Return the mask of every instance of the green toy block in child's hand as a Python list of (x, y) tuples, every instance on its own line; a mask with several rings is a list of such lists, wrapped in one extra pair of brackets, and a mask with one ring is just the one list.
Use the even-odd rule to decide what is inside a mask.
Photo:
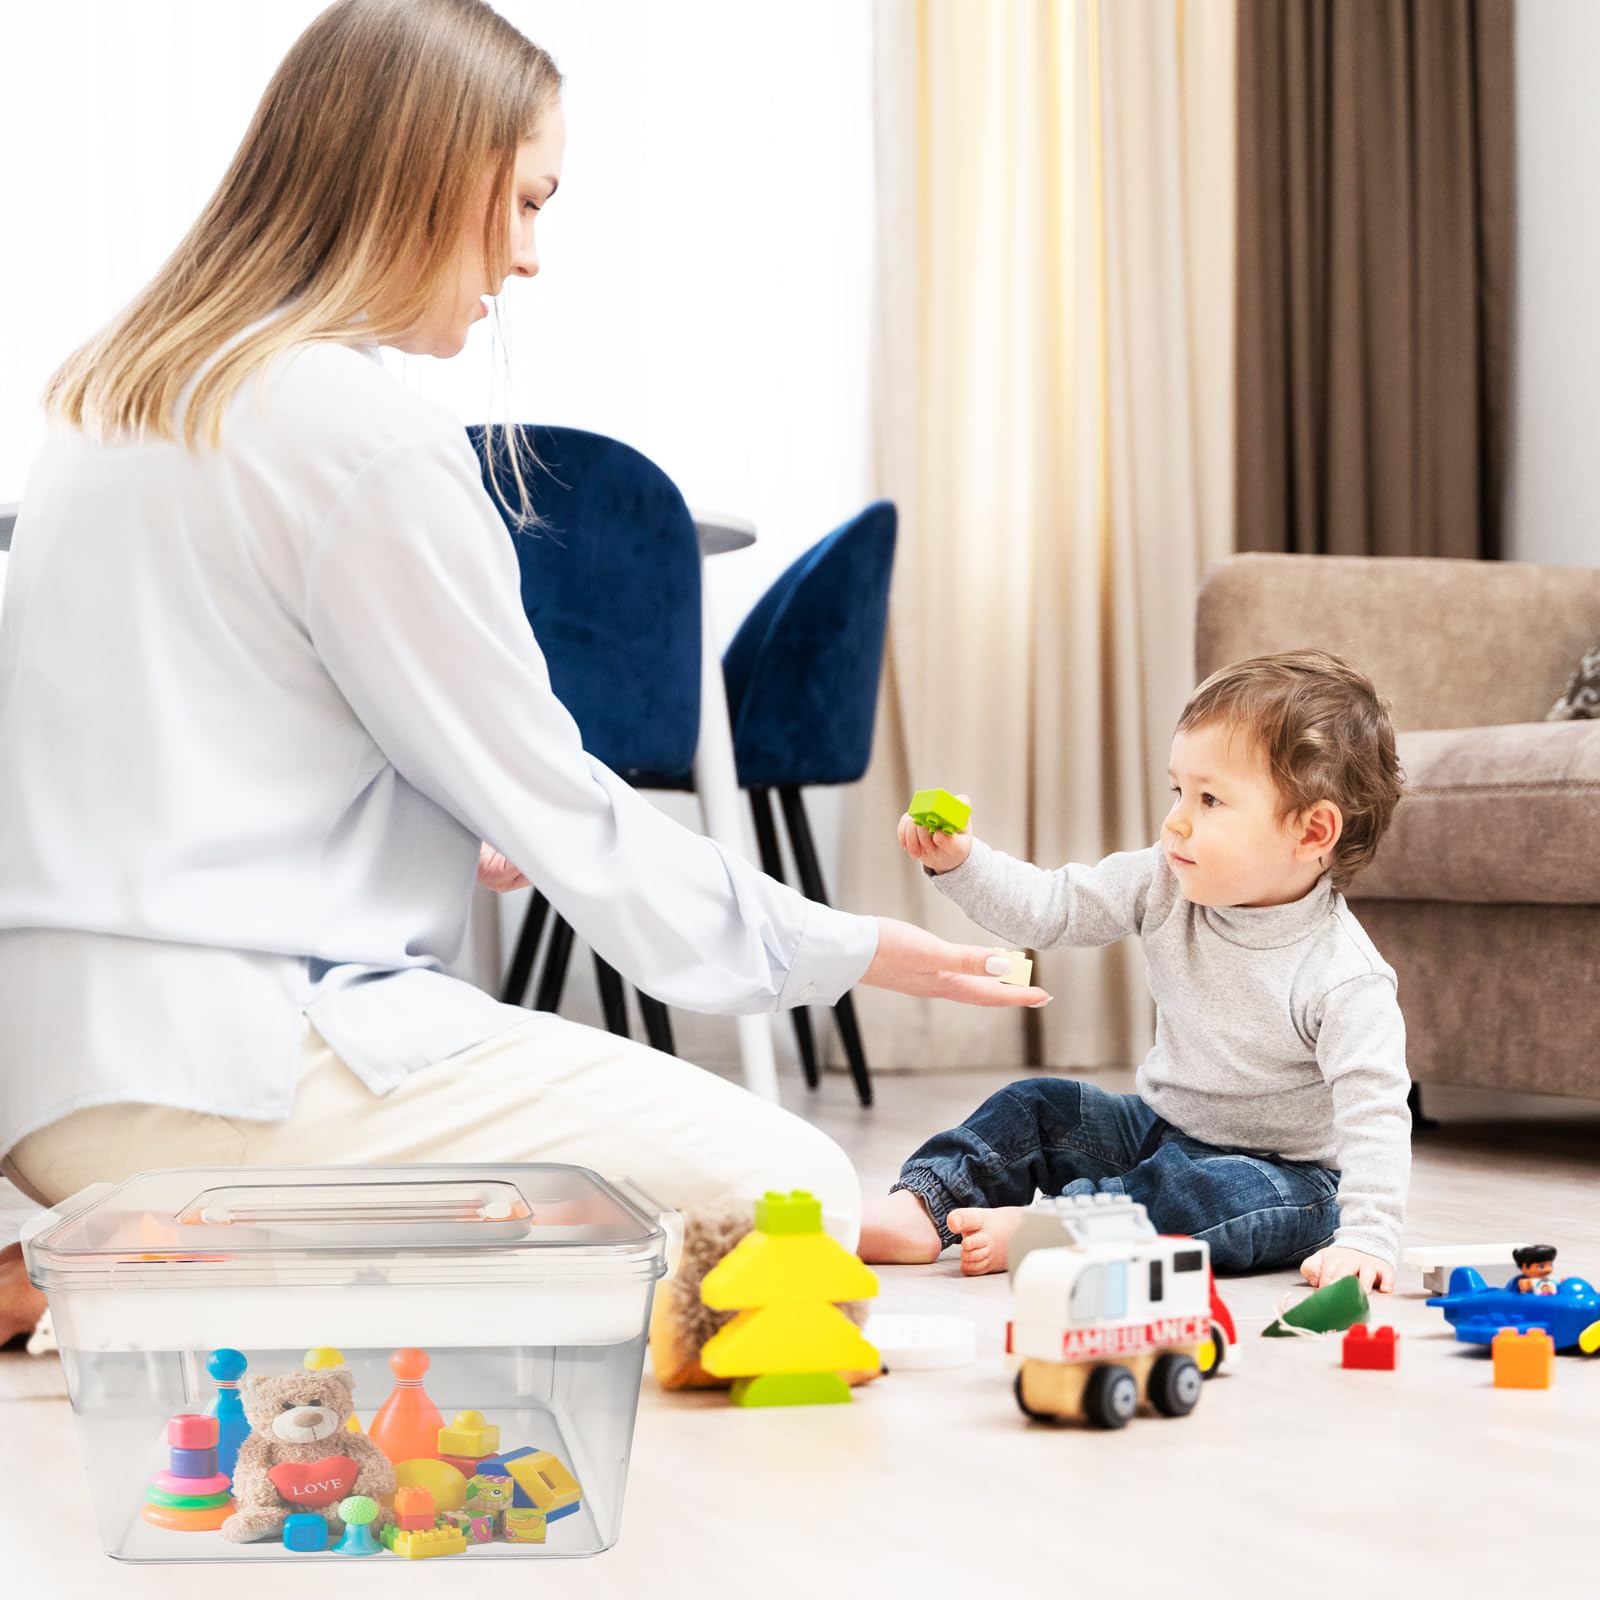
[(933, 832), (957, 833), (966, 829), (971, 817), (972, 806), (941, 788), (918, 790), (906, 810), (915, 822)]

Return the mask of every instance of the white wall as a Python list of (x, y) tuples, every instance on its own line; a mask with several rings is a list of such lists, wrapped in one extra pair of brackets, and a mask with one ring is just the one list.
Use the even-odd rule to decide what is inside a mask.
[(1600, 218), (1600, 98), (1595, 89), (1594, 63), (1600, 60), (1600, 6), (1589, 0), (1524, 0), (1515, 9), (1516, 250), (1512, 335), (1511, 429), (1507, 511), (1507, 554), (1514, 559), (1550, 564), (1600, 566)]

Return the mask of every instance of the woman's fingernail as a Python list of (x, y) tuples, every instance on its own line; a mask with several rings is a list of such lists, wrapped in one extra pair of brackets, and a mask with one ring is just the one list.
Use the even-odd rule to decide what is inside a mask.
[(1011, 958), (1001, 955), (992, 955), (986, 961), (985, 971), (990, 975), (997, 976), (1004, 976), (1010, 973), (1012, 966)]
[(1029, 1009), (1040, 1009), (1051, 1003), (1053, 996), (1048, 996), (1040, 1001), (1031, 1003)]

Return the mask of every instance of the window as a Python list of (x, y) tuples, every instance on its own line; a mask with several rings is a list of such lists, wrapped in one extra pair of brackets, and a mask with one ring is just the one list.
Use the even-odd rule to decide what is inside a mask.
[(1162, 1301), (1164, 1294), (1164, 1282), (1163, 1263), (1158, 1259), (1149, 1263), (1149, 1300), (1152, 1304)]
[(1100, 1320), (1104, 1299), (1105, 1268), (1100, 1265), (1090, 1265), (1081, 1272), (1072, 1290), (1069, 1308), (1069, 1319), (1074, 1322), (1088, 1322)]
[(1192, 1272), (1200, 1270), (1202, 1262), (1202, 1252), (1197, 1249), (1175, 1252), (1172, 1262), (1173, 1272), (1178, 1273)]
[(1106, 1268), (1106, 1290), (1104, 1315), (1108, 1318), (1121, 1318), (1127, 1315), (1127, 1263), (1118, 1261), (1108, 1264)]

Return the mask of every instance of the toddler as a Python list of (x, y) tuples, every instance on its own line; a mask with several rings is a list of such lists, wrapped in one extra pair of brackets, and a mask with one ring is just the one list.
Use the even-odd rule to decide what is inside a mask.
[(996, 1092), (960, 1126), (932, 1137), (908, 1159), (891, 1193), (866, 1205), (860, 1253), (873, 1262), (930, 1261), (959, 1238), (963, 1273), (1003, 1271), (1009, 1237), (1034, 1194), (1117, 1193), (1142, 1201), (1157, 1231), (1205, 1238), (1219, 1272), (1297, 1263), (1314, 1286), (1357, 1274), (1365, 1288), (1392, 1289), (1409, 1174), (1409, 1081), (1396, 982), (1341, 893), (1375, 853), (1402, 790), (1392, 724), (1370, 681), (1345, 660), (1304, 649), (1249, 660), (1220, 670), (1194, 692), (1177, 723), (1168, 774), (1174, 797), (1157, 846), (1051, 872), (1002, 855), (968, 833), (935, 835), (903, 816), (900, 844), (974, 921), (1016, 947), (1098, 946), (1139, 934), (1156, 1011), (1155, 1043), (1138, 1069), (1136, 1094), (1117, 1094), (1074, 1080), (1035, 1076)]

